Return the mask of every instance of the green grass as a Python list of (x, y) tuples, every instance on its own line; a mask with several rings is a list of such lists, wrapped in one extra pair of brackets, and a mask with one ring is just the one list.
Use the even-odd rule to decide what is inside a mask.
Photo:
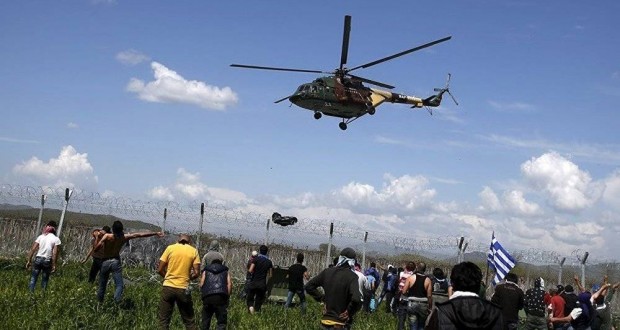
[[(24, 258), (15, 260), (0, 260), (0, 329), (150, 329), (157, 328), (157, 312), (161, 288), (160, 277), (143, 268), (124, 268), (125, 288), (122, 304), (114, 303), (112, 297), (114, 289), (113, 283), (109, 282), (105, 303), (98, 304), (96, 298), (96, 285), (88, 284), (86, 280), (90, 264), (69, 263), (61, 267), (51, 276), (48, 288), (44, 293), (38, 285), (33, 295), (27, 289), (31, 272), (24, 269)], [(321, 306), (308, 296), (308, 310), (306, 314), (301, 314), (299, 308), (285, 309), (282, 305), (266, 303), (261, 313), (252, 315), (247, 312), (244, 301), (237, 297), (241, 283), (237, 281), (229, 309), (228, 318), (229, 329), (242, 330), (279, 329), (295, 330), (317, 329), (321, 314)], [(385, 313), (383, 304), (377, 312), (369, 315), (361, 312), (356, 315), (354, 326), (355, 330), (396, 329), (396, 319), (393, 315)], [(199, 323), (202, 305), (197, 288), (193, 293), (196, 317)], [(182, 329), (183, 327), (178, 311), (174, 312), (170, 329)], [(211, 323), (214, 329), (215, 318)], [(614, 323), (618, 325), (617, 318)]]
[[(161, 287), (159, 280), (153, 273), (141, 268), (128, 268), (123, 270), (126, 283), (122, 304), (115, 304), (112, 299), (114, 284), (109, 282), (105, 303), (98, 304), (96, 298), (96, 285), (88, 284), (86, 280), (90, 264), (82, 265), (73, 262), (59, 268), (51, 277), (47, 290), (43, 292), (38, 285), (33, 295), (28, 291), (29, 271), (25, 270), (23, 259), (17, 260), (0, 260), (0, 302), (0, 329), (150, 329), (157, 328), (157, 311)], [(235, 297), (231, 299), (228, 316), (229, 329), (251, 330), (268, 329), (316, 329), (321, 316), (321, 306), (309, 297), (308, 312), (303, 316), (298, 308), (286, 309), (281, 305), (266, 303), (261, 313), (252, 315), (247, 312), (244, 301), (236, 297), (240, 286), (235, 285)], [(357, 313), (355, 321), (355, 329), (363, 329), (396, 328), (396, 318), (382, 310), (373, 314)], [(198, 290), (194, 290), (193, 298), (197, 320), (200, 322), (202, 304), (200, 300)], [(171, 329), (182, 329), (183, 327), (178, 311), (174, 312)], [(211, 327), (215, 327), (213, 319)]]

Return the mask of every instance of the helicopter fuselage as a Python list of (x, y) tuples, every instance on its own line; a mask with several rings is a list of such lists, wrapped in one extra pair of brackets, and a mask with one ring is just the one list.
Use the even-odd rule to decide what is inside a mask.
[(411, 104), (415, 107), (421, 107), (423, 100), (417, 97), (394, 93), (389, 91), (365, 87), (361, 82), (350, 79), (342, 79), (339, 77), (329, 76), (319, 78), (310, 83), (300, 85), (294, 94), (288, 98), (294, 104), (302, 108), (329, 116), (337, 117), (345, 119), (357, 118), (366, 114), (374, 114), (375, 108), (385, 102)]

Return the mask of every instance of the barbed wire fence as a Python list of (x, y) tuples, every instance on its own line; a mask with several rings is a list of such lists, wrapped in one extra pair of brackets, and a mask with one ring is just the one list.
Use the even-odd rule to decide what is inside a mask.
[[(296, 251), (303, 251), (306, 255), (306, 263), (314, 274), (326, 267), (337, 254), (337, 250), (347, 246), (357, 249), (360, 262), (366, 267), (370, 259), (381, 264), (400, 264), (413, 255), (425, 256), (446, 268), (466, 257), (465, 253), (478, 252), (478, 258), (488, 252), (488, 243), (467, 239), (463, 249), (463, 238), (448, 235), (435, 237), (416, 237), (399, 233), (372, 231), (332, 219), (302, 219), (293, 226), (280, 226), (270, 223), (271, 215), (243, 210), (232, 206), (204, 201), (145, 201), (126, 197), (110, 196), (73, 188), (67, 199), (68, 189), (2, 184), (0, 188), (0, 203), (27, 206), (44, 210), (65, 208), (74, 213), (107, 215), (126, 220), (136, 220), (155, 225), (169, 233), (182, 232), (192, 234), (202, 255), (208, 246), (207, 239), (219, 238), (225, 242), (222, 248), (231, 264), (239, 264), (239, 274), (244, 274), (245, 262), (253, 250), (257, 250), (260, 243), (271, 246), (270, 256), (276, 265), (286, 266), (294, 263)], [(584, 251), (575, 251), (569, 256), (562, 256), (558, 252), (533, 249), (510, 250), (519, 263), (547, 266), (526, 270), (526, 279), (541, 276), (556, 283), (567, 282), (561, 272), (569, 276), (576, 272), (575, 267), (581, 267), (582, 273), (587, 265), (580, 262)], [(11, 221), (4, 219), (1, 224), (0, 255), (5, 256), (23, 255), (31, 246), (35, 233), (40, 232), (40, 224)], [(174, 237), (169, 237), (163, 242), (153, 239), (132, 243), (131, 249), (123, 255), (131, 263), (153, 267), (167, 242), (173, 241)], [(90, 228), (67, 228), (63, 235), (65, 258), (77, 260), (86, 255), (90, 242)], [(588, 264), (605, 263), (604, 274), (588, 271), (588, 278), (598, 279), (605, 275), (618, 282), (620, 267), (616, 261), (599, 261), (591, 258)], [(472, 260), (480, 263), (485, 260)]]

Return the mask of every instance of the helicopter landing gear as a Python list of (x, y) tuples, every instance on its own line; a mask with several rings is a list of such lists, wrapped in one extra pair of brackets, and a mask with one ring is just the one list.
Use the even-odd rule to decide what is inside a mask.
[(367, 112), (368, 112), (369, 115), (374, 115), (376, 111), (377, 110), (373, 107), (372, 107), (370, 108), (369, 108)]
[(345, 130), (347, 129), (347, 124), (345, 122), (341, 122), (340, 124), (339, 122), (339, 128), (344, 131)]
[(317, 120), (321, 118), (322, 116), (323, 115), (319, 112), (315, 112), (314, 114), (314, 118)]

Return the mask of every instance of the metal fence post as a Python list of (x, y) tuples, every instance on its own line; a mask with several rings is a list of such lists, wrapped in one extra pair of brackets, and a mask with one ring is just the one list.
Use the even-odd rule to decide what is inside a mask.
[(458, 248), (457, 257), (457, 264), (461, 263), (462, 261), (462, 248), (464, 240), (464, 237), (460, 237), (460, 238), (457, 244), (457, 250)]
[(586, 261), (589, 255), (589, 252), (585, 252), (585, 253), (582, 259), (581, 260), (581, 284), (584, 289), (585, 287), (585, 267)]
[(330, 222), (329, 238), (327, 250), (327, 257), (325, 265), (325, 268), (329, 267), (329, 264), (332, 262), (331, 257), (331, 253), (333, 234), (333, 230), (334, 226), (333, 221), (331, 224)]
[(58, 235), (56, 236), (60, 237), (64, 221), (65, 214), (68, 207), (69, 200), (73, 192), (73, 190), (71, 190), (68, 188), (66, 188), (65, 193), (65, 200), (63, 209), (61, 215), (60, 222), (58, 230)]
[(41, 205), (38, 217), (37, 225), (34, 229), (33, 237), (34, 235), (35, 239), (38, 235), (41, 228), (41, 224), (43, 211), (45, 202), (47, 198), (48, 197), (44, 194), (42, 194), (41, 197)]
[(366, 249), (368, 233), (366, 230), (364, 237), (363, 245), (362, 260), (362, 270), (366, 268), (365, 259), (366, 261)]
[(562, 284), (562, 279), (563, 265), (566, 259), (566, 257), (563, 257), (559, 264), (558, 284)]
[(166, 233), (165, 232), (166, 225), (167, 213), (167, 208), (164, 208), (163, 221), (162, 228), (162, 232)]
[(266, 233), (264, 245), (268, 245), (269, 241), (269, 233), (270, 223), (270, 219), (267, 219), (266, 229)]
[(197, 241), (197, 249), (200, 250), (201, 242), (201, 238), (203, 234), (203, 223), (204, 219), (205, 203), (201, 203), (200, 210), (200, 216), (199, 231)]

